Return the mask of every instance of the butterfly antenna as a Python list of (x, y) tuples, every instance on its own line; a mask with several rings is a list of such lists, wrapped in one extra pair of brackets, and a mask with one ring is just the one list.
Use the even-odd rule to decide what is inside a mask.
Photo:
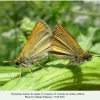
[(3, 63), (11, 62), (13, 61), (3, 61)]
[(91, 55), (96, 57), (100, 57), (100, 55), (91, 54)]
[(91, 45), (88, 50), (88, 53), (92, 47)]
[(1, 62), (5, 63), (14, 62), (8, 58), (7, 59), (7, 60)]
[[(100, 57), (100, 55), (91, 54), (91, 55), (96, 57)], [(88, 49), (88, 53), (92, 47), (91, 45), (90, 48)]]

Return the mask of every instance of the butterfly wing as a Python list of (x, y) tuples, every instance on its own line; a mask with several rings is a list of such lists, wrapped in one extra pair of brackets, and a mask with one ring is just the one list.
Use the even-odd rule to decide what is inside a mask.
[(51, 32), (47, 24), (42, 20), (40, 20), (36, 25), (34, 28), (34, 29), (27, 42), (22, 51), (21, 56), (20, 54), (19, 58), (24, 59), (25, 58), (31, 60), (29, 59), (34, 60), (40, 59), (48, 55), (48, 51), (50, 50), (50, 44), (51, 46), (50, 42)]
[(59, 24), (60, 25), (56, 25), (58, 26), (54, 29), (52, 39), (52, 53), (56, 56), (63, 58), (70, 58), (70, 59), (75, 57), (76, 56), (83, 56), (83, 52), (81, 48), (78, 44), (67, 31), (63, 26)]

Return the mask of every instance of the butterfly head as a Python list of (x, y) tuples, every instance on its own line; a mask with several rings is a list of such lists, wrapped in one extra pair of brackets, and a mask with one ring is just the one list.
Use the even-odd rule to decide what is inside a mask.
[(87, 52), (86, 52), (84, 56), (84, 59), (88, 61), (90, 61), (92, 59), (92, 55)]
[(14, 64), (17, 66), (21, 64), (21, 62), (17, 60), (16, 60), (15, 59)]

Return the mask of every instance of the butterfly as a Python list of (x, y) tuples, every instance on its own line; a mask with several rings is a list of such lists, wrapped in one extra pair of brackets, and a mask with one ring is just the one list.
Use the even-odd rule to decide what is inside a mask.
[(74, 64), (78, 66), (79, 66), (85, 62), (86, 60), (89, 61), (92, 59), (92, 55), (87, 52), (83, 51), (81, 47), (79, 45), (68, 32), (61, 24), (58, 24), (54, 30), (52, 36), (51, 46), (52, 48), (51, 52), (56, 56), (62, 58), (66, 58), (70, 60), (68, 64)]
[(33, 30), (30, 36), (23, 49), (21, 53), (16, 59), (14, 62), (14, 64), (18, 66), (21, 65), (22, 67), (20, 67), (20, 74), (19, 78), (21, 75), (23, 66), (25, 68), (27, 68), (31, 73), (32, 74), (31, 70), (29, 66), (34, 65), (32, 64), (36, 64), (42, 67), (37, 61), (38, 60), (43, 58), (47, 56), (48, 56), (48, 51), (50, 51), (51, 47), (50, 48), (51, 42), (50, 44), (51, 35), (52, 35), (49, 27), (43, 20), (39, 20), (41, 21), (38, 21)]

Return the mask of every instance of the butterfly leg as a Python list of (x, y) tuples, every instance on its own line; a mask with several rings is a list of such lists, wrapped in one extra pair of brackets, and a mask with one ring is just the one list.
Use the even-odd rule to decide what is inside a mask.
[(22, 67), (20, 67), (20, 72), (18, 81), (19, 79), (20, 81), (20, 78), (22, 74)]
[(19, 77), (17, 81), (18, 83), (22, 74), (22, 67), (20, 67), (20, 72)]
[(78, 67), (77, 65), (73, 73), (75, 73), (78, 68)]
[(48, 71), (49, 70), (45, 68), (36, 61), (32, 61), (38, 65), (42, 68)]
[(22, 62), (22, 65), (23, 67), (28, 69), (32, 76), (33, 77), (32, 69), (28, 67), (24, 64)]
[(75, 73), (78, 67), (79, 66), (75, 63), (76, 61), (76, 59), (72, 59), (74, 60), (70, 60), (68, 64), (66, 65), (71, 64), (75, 64), (76, 66), (76, 67), (73, 73)]
[(68, 65), (69, 65), (73, 62), (70, 60), (67, 65), (62, 68), (68, 67)]

